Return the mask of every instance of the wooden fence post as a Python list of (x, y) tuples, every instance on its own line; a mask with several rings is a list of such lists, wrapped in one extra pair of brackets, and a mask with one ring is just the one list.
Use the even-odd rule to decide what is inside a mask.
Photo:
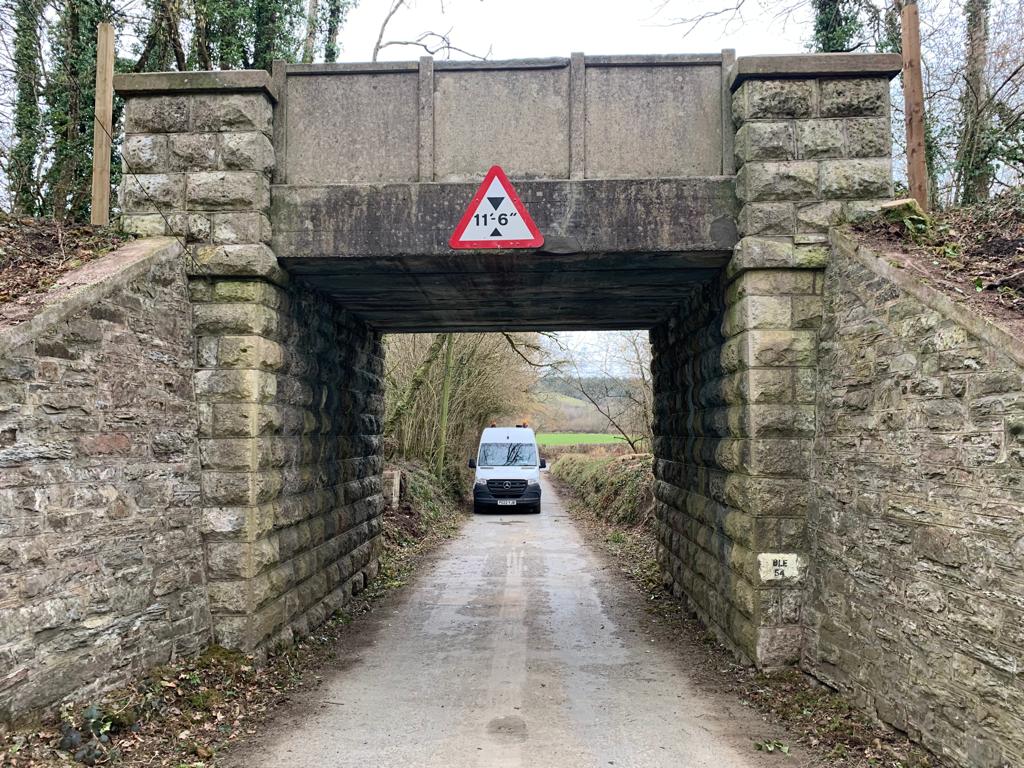
[(97, 36), (97, 49), (95, 89), (95, 107), (92, 184), (91, 193), (91, 225), (109, 225), (110, 205), (110, 184), (113, 89), (112, 83), (114, 66), (114, 29), (110, 23), (104, 22), (98, 25)]
[(908, 185), (910, 194), (925, 211), (929, 211), (927, 166), (925, 150), (924, 99), (922, 79), (919, 17), (917, 0), (904, 0), (901, 4), (901, 35), (903, 63), (903, 85), (905, 104), (905, 115)]

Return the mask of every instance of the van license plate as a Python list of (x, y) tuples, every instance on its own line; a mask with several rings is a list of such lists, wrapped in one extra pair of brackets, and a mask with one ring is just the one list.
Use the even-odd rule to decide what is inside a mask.
[(499, 499), (496, 503), (500, 506), (516, 506), (516, 500), (512, 499)]

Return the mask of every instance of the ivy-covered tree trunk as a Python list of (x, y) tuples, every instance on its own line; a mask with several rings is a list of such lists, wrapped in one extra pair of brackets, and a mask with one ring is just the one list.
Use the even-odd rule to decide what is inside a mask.
[(857, 0), (811, 0), (814, 14), (814, 29), (812, 45), (813, 50), (820, 52), (839, 52), (852, 50), (855, 42), (863, 33), (863, 26), (860, 17), (860, 6)]
[(958, 201), (961, 205), (974, 203), (987, 199), (993, 175), (989, 144), (991, 123), (985, 75), (988, 58), (990, 0), (966, 0), (965, 9), (967, 37), (966, 44), (966, 62), (963, 93), (961, 98), (962, 128), (956, 161)]
[(15, 35), (14, 40), (14, 78), (17, 85), (13, 126), (15, 141), (9, 160), (8, 179), (15, 214), (32, 215), (39, 213), (40, 191), (36, 170), (41, 160), (44, 137), (41, 108), (42, 82), (39, 25), (43, 16), (40, 0), (17, 0), (14, 10)]
[(318, 27), (318, 22), (319, 4), (318, 0), (308, 0), (307, 16), (306, 21), (306, 35), (303, 48), (302, 63), (311, 63), (313, 60), (316, 41), (316, 34)]
[(355, 4), (355, 0), (328, 0), (324, 58), (325, 62), (333, 62), (337, 60), (338, 50), (338, 36), (348, 12)]

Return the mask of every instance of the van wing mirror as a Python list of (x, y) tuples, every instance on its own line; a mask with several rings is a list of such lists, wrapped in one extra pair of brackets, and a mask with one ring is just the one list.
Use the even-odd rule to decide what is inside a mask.
[(546, 460), (542, 458), (541, 457), (539, 467), (540, 469), (544, 469), (547, 467)]
[(475, 469), (477, 465), (475, 459), (471, 458), (470, 458), (468, 462), (468, 467), (472, 469)]

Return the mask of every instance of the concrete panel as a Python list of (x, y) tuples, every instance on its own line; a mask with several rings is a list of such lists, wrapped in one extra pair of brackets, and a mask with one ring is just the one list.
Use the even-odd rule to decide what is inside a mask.
[[(718, 252), (731, 250), (737, 239), (735, 223), (736, 204), (731, 177), (630, 180), (524, 181), (516, 184), (517, 192), (546, 239), (545, 251), (581, 253)], [(392, 184), (380, 186), (356, 185), (313, 187), (275, 186), (272, 197), (273, 248), (278, 257), (323, 257), (343, 259), (356, 256), (427, 255), (452, 253), (447, 241), (477, 186), (475, 182), (460, 184)]]
[(722, 172), (722, 89), (720, 65), (708, 66), (587, 66), (586, 74), (586, 178), (644, 178), (715, 175)]
[(318, 76), (290, 76), (287, 80), (287, 181), (292, 184), (332, 184), (336, 183), (412, 181), (418, 179), (418, 74), (414, 71), (356, 74), (333, 74)]
[(569, 178), (569, 71), (568, 66), (544, 69), (435, 71), (435, 181), (463, 181), (480, 178), (494, 164), (500, 164), (509, 176), (521, 178)]

